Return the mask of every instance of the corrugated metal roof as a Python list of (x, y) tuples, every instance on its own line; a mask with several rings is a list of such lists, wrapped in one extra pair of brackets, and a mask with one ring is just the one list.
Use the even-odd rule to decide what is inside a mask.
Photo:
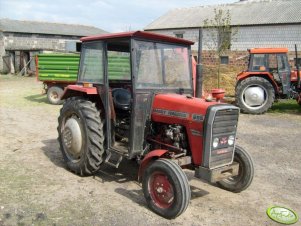
[(250, 0), (248, 1), (242, 1), (230, 4), (219, 5), (203, 6), (188, 8), (175, 9), (168, 12), (151, 23), (144, 28), (146, 30), (166, 29), (175, 28), (186, 28), (199, 27), (203, 26), (203, 21), (207, 19), (211, 20), (214, 16), (214, 9), (229, 10), (231, 17), (231, 24), (240, 26), (247, 25), (274, 24), (286, 24), (299, 23), (301, 28), (301, 0)]
[(0, 31), (9, 32), (25, 33), (42, 34), (62, 35), (75, 36), (86, 36), (98, 34), (104, 34), (108, 32), (98, 28), (91, 26), (71, 24), (53, 23), (48, 22), (30, 21), (26, 21), (6, 19), (0, 19)]

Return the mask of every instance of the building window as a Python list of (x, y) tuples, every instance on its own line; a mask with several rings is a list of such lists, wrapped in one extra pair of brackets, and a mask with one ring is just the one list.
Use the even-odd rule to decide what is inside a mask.
[(220, 59), (221, 64), (229, 64), (229, 56), (221, 56)]
[(81, 52), (81, 47), (82, 43), (80, 42), (76, 42), (76, 52)]
[(184, 33), (175, 33), (175, 37), (179, 38), (183, 38)]

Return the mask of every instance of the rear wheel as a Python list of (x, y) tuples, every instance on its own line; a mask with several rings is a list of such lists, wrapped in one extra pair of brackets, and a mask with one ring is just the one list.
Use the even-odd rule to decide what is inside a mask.
[(190, 189), (187, 178), (185, 174), (181, 168), (175, 163), (170, 160), (166, 159), (160, 159), (155, 161), (150, 165), (146, 169), (144, 174), (142, 183), (144, 195), (148, 205), (154, 212), (166, 218), (170, 219), (174, 218), (178, 216), (185, 211), (187, 207), (190, 200), (191, 194)]
[(237, 83), (236, 90), (236, 104), (241, 108), (242, 112), (252, 114), (261, 114), (266, 112), (272, 105), (274, 101), (275, 97), (275, 92), (273, 87), (271, 83), (267, 79), (260, 77), (249, 77)]
[(223, 180), (217, 183), (220, 187), (226, 190), (238, 193), (244, 190), (249, 187), (253, 179), (254, 173), (254, 168), (252, 159), (248, 152), (246, 151), (242, 148), (236, 145), (235, 150), (234, 161), (238, 163), (239, 163), (239, 171), (237, 176), (231, 177)]
[(56, 105), (62, 104), (63, 103), (63, 99), (62, 101), (61, 98), (63, 94), (63, 89), (61, 87), (55, 86), (50, 87), (47, 91), (47, 98), (49, 102), (50, 103)]
[(103, 160), (102, 156), (104, 152), (103, 144), (104, 140), (103, 129), (103, 123), (100, 117), (100, 111), (96, 108), (95, 104), (88, 100), (73, 97), (67, 100), (64, 104), (60, 112), (60, 115), (58, 119), (59, 124), (58, 129), (59, 136), (58, 139), (64, 159), (71, 171), (82, 176), (86, 175), (90, 175), (98, 171)]

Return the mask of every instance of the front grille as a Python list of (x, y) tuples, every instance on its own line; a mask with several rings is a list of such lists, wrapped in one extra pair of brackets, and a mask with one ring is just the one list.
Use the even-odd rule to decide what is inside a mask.
[(238, 109), (228, 109), (224, 110), (220, 110), (216, 112), (213, 124), (213, 132), (212, 130), (213, 136), (218, 136), (226, 134), (232, 134), (236, 132), (236, 129), (238, 120), (238, 116), (239, 112)]
[[(211, 169), (227, 165), (232, 163), (234, 154), (234, 144), (229, 146), (228, 141), (229, 136), (233, 136), (236, 137), (236, 133), (239, 113), (239, 109), (237, 107), (230, 105), (215, 105), (208, 110), (205, 122), (205, 142), (204, 149), (205, 151), (203, 161), (203, 165)], [(215, 138), (219, 139), (218, 140), (218, 147), (214, 148), (212, 144)]]

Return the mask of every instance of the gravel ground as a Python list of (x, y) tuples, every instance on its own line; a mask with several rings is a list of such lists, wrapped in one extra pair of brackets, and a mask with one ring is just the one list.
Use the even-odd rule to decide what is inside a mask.
[(246, 149), (253, 157), (255, 168), (255, 176), (252, 184), (246, 191), (236, 194), (224, 190), (194, 178), (192, 172), (186, 171), (192, 192), (192, 198), (189, 206), (185, 213), (173, 220), (167, 220), (153, 213), (147, 208), (140, 185), (136, 180), (137, 167), (133, 161), (124, 161), (117, 170), (106, 165), (95, 177), (78, 177), (67, 170), (58, 147), (56, 130), (58, 113), (61, 106), (47, 105), (45, 95), (41, 95), (41, 83), (36, 82), (34, 78), (5, 76), (0, 74), (0, 205), (0, 225), (141, 225), (279, 225), (267, 218), (266, 209), (272, 205), (281, 205), (292, 208), (300, 215), (301, 211), (301, 149), (300, 145), (301, 131), (301, 115), (289, 114), (241, 115), (238, 132), (238, 144)]

